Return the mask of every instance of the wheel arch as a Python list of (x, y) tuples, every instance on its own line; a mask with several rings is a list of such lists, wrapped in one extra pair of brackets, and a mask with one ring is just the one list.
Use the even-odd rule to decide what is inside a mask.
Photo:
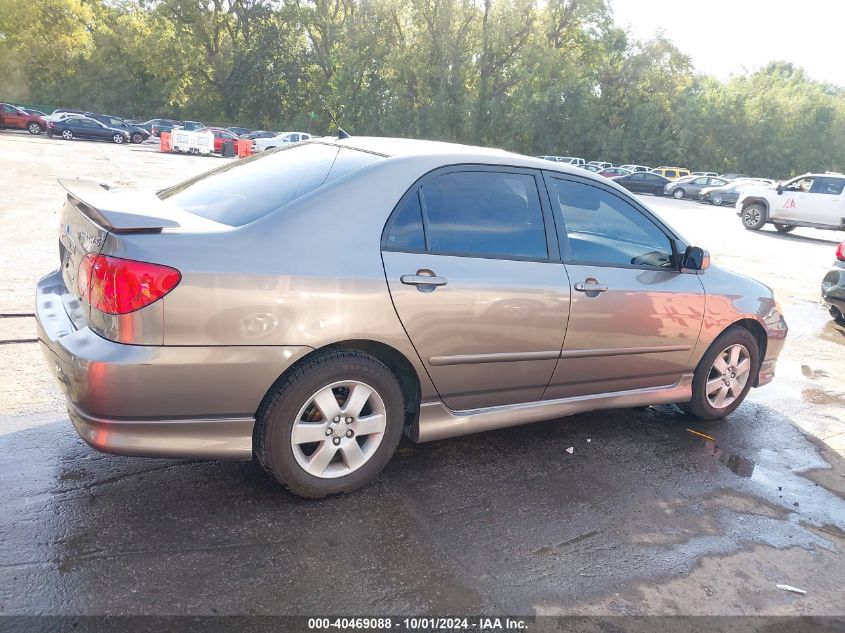
[(308, 361), (315, 355), (329, 349), (348, 349), (365, 353), (382, 362), (396, 377), (405, 398), (405, 431), (407, 432), (417, 423), (422, 394), (422, 390), (418, 373), (410, 361), (402, 352), (383, 342), (365, 339), (350, 339), (331, 343), (314, 349), (304, 355), (282, 372), (269, 388), (256, 409), (256, 415), (260, 412), (278, 384), (303, 363)]
[[(728, 327), (736, 326), (744, 328), (752, 334), (757, 342), (758, 346), (759, 361), (762, 363), (765, 358), (768, 344), (768, 336), (765, 328), (760, 322), (753, 318), (743, 318), (731, 323)], [(758, 375), (754, 376), (753, 382), (753, 386), (758, 386), (759, 376), (759, 371)]]
[(765, 198), (757, 197), (751, 197), (743, 200), (742, 209), (743, 211), (749, 206), (753, 204), (759, 204), (763, 207), (766, 217), (766, 223), (769, 219), (770, 208), (768, 202)]

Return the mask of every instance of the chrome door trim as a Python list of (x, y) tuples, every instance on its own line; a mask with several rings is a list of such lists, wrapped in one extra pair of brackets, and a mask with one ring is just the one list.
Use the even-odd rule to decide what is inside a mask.
[(572, 397), (553, 400), (499, 406), (461, 411), (450, 410), (440, 401), (422, 403), (418, 422), (412, 432), (412, 439), (417, 442), (426, 442), (557, 418), (593, 410), (621, 408), (683, 402), (691, 400), (693, 374), (685, 372), (675, 384), (671, 385)]
[(433, 366), (462, 365), (460, 364), (478, 364), (500, 362), (510, 362), (558, 359), (560, 352), (559, 350), (552, 350), (548, 351), (528, 352), (512, 352), (500, 353), (435, 356), (429, 358), (429, 364)]
[(560, 358), (567, 358), (603, 357), (608, 356), (627, 355), (687, 351), (692, 349), (692, 345), (671, 345), (667, 346), (648, 346), (624, 348), (589, 349), (565, 350), (560, 352)]

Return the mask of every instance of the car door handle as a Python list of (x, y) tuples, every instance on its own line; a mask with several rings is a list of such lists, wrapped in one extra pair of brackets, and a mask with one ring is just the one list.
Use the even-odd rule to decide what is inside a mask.
[(447, 284), (448, 280), (443, 277), (428, 275), (414, 274), (416, 275), (404, 275), (400, 277), (401, 284), (412, 285), (442, 286)]
[(579, 282), (574, 285), (575, 290), (581, 292), (592, 292), (599, 293), (608, 291), (608, 285), (599, 283), (592, 281), (588, 281), (586, 282)]

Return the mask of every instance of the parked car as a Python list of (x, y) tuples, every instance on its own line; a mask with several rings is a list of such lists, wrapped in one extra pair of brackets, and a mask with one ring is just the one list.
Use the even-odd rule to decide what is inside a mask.
[(808, 173), (774, 187), (762, 185), (743, 188), (736, 204), (737, 213), (746, 229), (759, 230), (768, 223), (772, 223), (778, 232), (787, 233), (799, 226), (833, 230), (845, 230), (845, 174), (828, 173), (820, 174)]
[(253, 130), (250, 128), (240, 127), (235, 126), (226, 128), (227, 129), (235, 134), (239, 137), (251, 133)]
[(574, 165), (578, 168), (598, 174), (601, 170), (601, 168), (595, 165), (585, 164)]
[(7, 103), (0, 103), (0, 128), (23, 129), (27, 130), (30, 134), (37, 135), (46, 129), (46, 121), (42, 115), (33, 114), (29, 113), (18, 107)]
[(540, 155), (535, 157), (537, 158), (554, 162), (558, 162), (561, 157), (553, 155)]
[(45, 121), (50, 122), (60, 121), (69, 118), (84, 116), (84, 114), (76, 112), (70, 112), (54, 111), (52, 114), (45, 116)]
[(20, 107), (20, 109), (29, 114), (36, 115), (42, 117), (48, 116), (43, 112), (35, 109), (29, 108)]
[(55, 115), (63, 113), (66, 113), (80, 115), (84, 114), (83, 110), (74, 109), (70, 108), (56, 108), (50, 115)]
[(151, 136), (158, 137), (160, 136), (161, 132), (171, 132), (173, 128), (181, 125), (180, 121), (169, 119), (152, 119), (143, 123), (140, 127), (150, 132)]
[(560, 162), (577, 166), (581, 166), (587, 163), (584, 158), (577, 157), (563, 156), (558, 158), (558, 162)]
[(647, 172), (635, 172), (631, 174), (614, 179), (615, 183), (633, 192), (640, 193), (650, 193), (656, 196), (662, 196), (664, 192), (665, 186), (672, 181), (655, 173)]
[(50, 368), (68, 399), (70, 419), (82, 438), (100, 451), (145, 456), (257, 459), (270, 475), (304, 498), (348, 492), (368, 483), (389, 461), (404, 431), (418, 443), (549, 419), (589, 410), (681, 402), (699, 419), (720, 420), (735, 410), (753, 387), (770, 383), (788, 330), (770, 287), (710, 264), (707, 252), (689, 243), (637, 199), (612, 182), (569, 166), (484, 148), (402, 139), (354, 138), (298, 143), (216, 169), (154, 194), (104, 189), (94, 181), (61, 180), (68, 192), (60, 217), (59, 268), (38, 282), (36, 302), (38, 337)]
[(690, 174), (688, 169), (673, 167), (669, 167), (663, 166), (654, 169), (650, 172), (662, 176), (670, 180), (675, 180), (689, 176)]
[(291, 143), (299, 142), (310, 139), (311, 135), (307, 133), (297, 132), (282, 132), (275, 136), (263, 138), (258, 138), (253, 141), (253, 151), (257, 152), (275, 148)]
[(821, 294), (823, 303), (827, 307), (832, 318), (839, 324), (845, 326), (845, 240), (838, 247), (835, 254), (835, 260), (830, 271), (825, 276), (821, 285)]
[(732, 173), (728, 172), (730, 173), (720, 174), (721, 177), (727, 180), (736, 180), (741, 179), (748, 178), (748, 176), (744, 174), (738, 173)]
[(204, 127), (196, 131), (209, 131), (213, 133), (214, 141), (214, 153), (221, 153), (223, 142), (227, 140), (238, 140), (238, 136), (229, 130), (224, 128)]
[(599, 175), (609, 178), (616, 178), (634, 173), (630, 170), (619, 167), (612, 167), (603, 170), (599, 172)]
[(701, 171), (695, 171), (690, 174), (690, 176), (711, 176), (715, 177), (719, 174), (715, 172)]
[(727, 185), (729, 181), (721, 178), (709, 176), (702, 176), (696, 177), (690, 176), (686, 178), (679, 179), (666, 185), (664, 192), (665, 195), (670, 195), (676, 199), (693, 198), (697, 198), (702, 189), (709, 187), (721, 187)]
[(152, 135), (145, 128), (132, 124), (116, 116), (93, 113), (85, 113), (86, 116), (95, 120), (109, 127), (121, 130), (128, 132), (132, 143), (139, 144), (148, 139)]
[[(189, 131), (194, 131), (206, 128), (207, 127), (204, 123), (196, 121), (192, 121), (186, 120), (179, 125), (180, 128)], [(221, 129), (219, 128), (213, 128), (216, 129)]]
[(600, 161), (590, 161), (586, 164), (591, 165), (598, 167), (601, 170), (607, 169), (613, 167), (612, 163), (608, 162)]
[(279, 134), (278, 132), (265, 130), (255, 130), (239, 137), (245, 139), (253, 140), (261, 138), (268, 138), (273, 137)]
[(652, 168), (643, 165), (629, 164), (621, 165), (621, 168), (626, 169), (632, 172), (649, 172)]
[(712, 204), (716, 206), (736, 204), (742, 188), (756, 185), (754, 183), (745, 179), (741, 179), (716, 187), (705, 187), (699, 193), (699, 201)]
[(58, 121), (47, 121), (47, 136), (60, 136), (66, 140), (78, 139), (93, 140), (108, 140), (120, 144), (131, 142), (130, 133), (124, 130), (107, 126), (91, 118), (83, 116), (74, 116)]

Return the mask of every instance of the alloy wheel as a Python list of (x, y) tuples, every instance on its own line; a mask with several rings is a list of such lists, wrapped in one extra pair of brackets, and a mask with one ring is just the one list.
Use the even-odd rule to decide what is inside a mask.
[(30, 134), (36, 135), (41, 133), (41, 127), (38, 123), (32, 122), (28, 125), (28, 130)]
[(114, 143), (118, 144), (122, 144), (124, 142), (124, 138), (123, 136), (119, 134), (114, 134), (113, 139)]
[(723, 199), (721, 195), (720, 194), (716, 194), (711, 197), (712, 202), (715, 206), (719, 206), (723, 203)]
[(364, 383), (350, 380), (333, 383), (321, 388), (308, 399), (298, 413), (291, 430), (291, 444), (295, 459), (301, 468), (312, 476), (320, 478), (336, 478), (348, 475), (362, 467), (376, 452), (384, 436), (387, 421), (385, 404), (376, 389)]
[(685, 193), (683, 189), (676, 189), (672, 194), (674, 198), (679, 200), (684, 198), (685, 197)]
[(705, 392), (709, 405), (717, 410), (729, 407), (742, 393), (750, 376), (751, 360), (748, 350), (742, 344), (733, 344), (721, 352), (716, 358), (711, 368), (707, 379)]
[(752, 227), (757, 225), (761, 222), (762, 216), (761, 212), (758, 207), (753, 206), (749, 206), (745, 211), (743, 215), (743, 220), (746, 226)]

